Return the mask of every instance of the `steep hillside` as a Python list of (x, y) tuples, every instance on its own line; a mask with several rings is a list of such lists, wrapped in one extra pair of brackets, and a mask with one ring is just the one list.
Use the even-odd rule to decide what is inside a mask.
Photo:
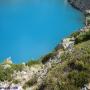
[(52, 66), (53, 66), (49, 71), (47, 74), (47, 76), (44, 80), (41, 86), (40, 88), (39, 86), (39, 90), (79, 90), (84, 87), (85, 87), (86, 83), (88, 85), (90, 82), (90, 38), (86, 38), (89, 37), (90, 37), (90, 29), (87, 33), (87, 34), (84, 32), (79, 33), (81, 34), (76, 34), (74, 33), (79, 41), (77, 45), (76, 43), (72, 52), (66, 51), (63, 53), (60, 60), (61, 60), (61, 62), (57, 64), (53, 64)]

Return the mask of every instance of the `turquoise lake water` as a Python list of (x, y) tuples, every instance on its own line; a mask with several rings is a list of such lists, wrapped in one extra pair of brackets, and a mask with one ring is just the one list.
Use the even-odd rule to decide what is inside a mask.
[(13, 62), (16, 63), (26, 62), (31, 59), (36, 59), (52, 51), (55, 47), (61, 40), (69, 35), (73, 32), (80, 29), (80, 28), (84, 26), (84, 18), (83, 14), (70, 6), (66, 1), (67, 0), (4, 0), (0, 1), (0, 62), (4, 61), (2, 60), (8, 57), (12, 57)]

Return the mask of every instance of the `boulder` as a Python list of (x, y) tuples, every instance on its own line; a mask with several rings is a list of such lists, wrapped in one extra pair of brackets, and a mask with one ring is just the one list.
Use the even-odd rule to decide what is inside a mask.
[(11, 59), (11, 57), (8, 57), (4, 62), (4, 64), (13, 64), (13, 63)]

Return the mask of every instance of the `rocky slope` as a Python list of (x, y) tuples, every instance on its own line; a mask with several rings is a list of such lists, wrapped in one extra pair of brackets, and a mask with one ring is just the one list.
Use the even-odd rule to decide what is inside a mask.
[[(40, 60), (41, 62), (29, 62), (26, 64), (17, 65), (13, 64), (8, 60), (6, 60), (10, 62), (9, 63), (5, 62), (4, 64), (0, 64), (0, 88), (18, 88), (15, 90), (81, 90), (82, 87), (86, 88), (85, 87), (85, 85), (90, 83), (90, 26), (86, 26), (88, 27), (85, 27), (79, 31), (74, 33), (68, 38), (64, 39), (62, 43), (57, 46), (57, 48), (55, 48), (55, 51), (47, 55)], [(71, 4), (72, 5), (82, 11), (85, 12), (85, 11), (90, 9), (90, 0), (68, 0)], [(12, 89), (7, 89), (10, 90)]]
[(84, 12), (86, 10), (90, 9), (90, 0), (68, 0), (71, 4), (72, 5), (78, 9)]
[[(5, 88), (10, 88), (7, 90), (12, 90), (12, 88), (18, 88), (14, 90), (81, 90), (82, 86), (83, 87), (86, 88), (84, 85), (87, 85), (89, 88), (88, 84), (90, 83), (90, 26), (89, 26), (85, 28), (84, 28), (79, 31), (74, 33), (68, 38), (64, 39), (62, 43), (63, 47), (60, 47), (59, 45), (58, 49), (50, 54), (46, 55), (43, 59), (42, 57), (42, 63), (40, 62), (32, 61), (34, 62), (29, 62), (26, 64), (17, 65), (8, 63), (7, 62), (4, 64), (0, 64), (0, 88), (4, 88), (2, 89), (5, 90)], [(82, 89), (82, 90), (86, 90), (84, 89)], [(75, 38), (72, 38), (73, 37)], [(58, 54), (55, 54), (56, 53)]]

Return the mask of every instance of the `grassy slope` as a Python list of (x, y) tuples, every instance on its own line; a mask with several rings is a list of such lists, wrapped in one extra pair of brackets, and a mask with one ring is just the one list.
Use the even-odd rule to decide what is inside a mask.
[(80, 88), (84, 86), (84, 84), (90, 83), (90, 40), (83, 42), (75, 45), (75, 49), (74, 49), (73, 53), (67, 52), (69, 53), (64, 53), (63, 57), (62, 55), (62, 60), (63, 62), (59, 64), (53, 66), (53, 68), (48, 72), (47, 77), (44, 82), (41, 86), (39, 90), (80, 90)]

